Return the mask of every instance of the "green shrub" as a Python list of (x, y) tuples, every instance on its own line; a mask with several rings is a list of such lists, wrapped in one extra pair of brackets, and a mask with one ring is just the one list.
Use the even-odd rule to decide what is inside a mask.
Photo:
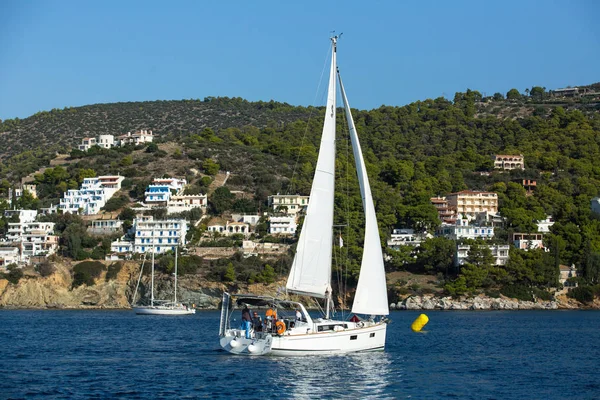
[(533, 301), (533, 292), (531, 288), (521, 284), (517, 284), (513, 285), (504, 286), (500, 291), (501, 294), (507, 297), (516, 299), (524, 301)]
[(109, 282), (108, 281), (116, 279), (117, 275), (121, 271), (123, 264), (122, 262), (117, 262), (110, 264), (107, 268), (107, 272), (105, 277), (105, 281)]
[(86, 261), (78, 264), (73, 268), (74, 275), (73, 282), (73, 288), (78, 287), (84, 284), (87, 286), (91, 286), (95, 284), (95, 279), (99, 277), (106, 268), (103, 263), (96, 261)]
[(11, 264), (7, 266), (8, 272), (9, 273), (4, 273), (0, 274), (0, 278), (3, 278), (7, 280), (11, 283), (16, 285), (23, 276), (23, 272), (21, 268), (20, 268), (15, 264)]
[(594, 299), (594, 291), (592, 287), (588, 286), (581, 286), (573, 289), (568, 292), (567, 296), (576, 300), (582, 303), (591, 303)]
[(43, 262), (37, 265), (35, 269), (41, 275), (39, 276), (46, 277), (52, 275), (55, 271), (56, 270), (54, 265), (47, 260), (44, 260)]
[(117, 197), (113, 197), (107, 201), (105, 205), (102, 209), (106, 211), (115, 211), (123, 207), (129, 203), (129, 199), (126, 195), (122, 195)]

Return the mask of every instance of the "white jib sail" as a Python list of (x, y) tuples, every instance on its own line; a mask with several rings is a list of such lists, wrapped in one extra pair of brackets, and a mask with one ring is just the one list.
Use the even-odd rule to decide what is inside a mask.
[(378, 227), (375, 210), (367, 173), (358, 137), (348, 101), (346, 96), (341, 77), (338, 72), (341, 93), (344, 104), (358, 177), (365, 216), (365, 232), (363, 253), (360, 273), (352, 309), (353, 313), (373, 315), (389, 315), (385, 270)]
[(335, 182), (335, 134), (336, 104), (336, 39), (332, 37), (332, 56), (326, 109), (323, 130), (315, 173), (311, 189), (309, 203), (299, 239), (296, 253), (286, 285), (287, 290), (295, 293), (304, 294), (316, 297), (327, 297), (326, 292), (330, 290), (333, 229), (334, 190)]

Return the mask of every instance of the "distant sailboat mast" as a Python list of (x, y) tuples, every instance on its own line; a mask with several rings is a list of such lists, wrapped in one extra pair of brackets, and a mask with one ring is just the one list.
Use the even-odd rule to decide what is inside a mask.
[(152, 232), (152, 256), (151, 277), (151, 305), (153, 308), (154, 304), (154, 275), (155, 259), (155, 255), (154, 234), (154, 229)]
[(175, 272), (174, 287), (174, 303), (176, 306), (177, 302), (177, 271), (178, 253), (178, 247), (176, 247), (175, 250), (175, 264), (174, 268)]

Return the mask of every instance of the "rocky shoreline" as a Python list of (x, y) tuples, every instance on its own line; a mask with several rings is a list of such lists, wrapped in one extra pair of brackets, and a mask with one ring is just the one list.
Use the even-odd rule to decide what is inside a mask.
[(557, 300), (547, 301), (525, 301), (503, 297), (493, 298), (482, 296), (454, 299), (450, 297), (438, 297), (431, 295), (424, 295), (422, 296), (409, 296), (396, 303), (389, 304), (391, 310), (548, 310), (571, 309), (598, 309), (600, 305), (596, 303), (588, 306), (584, 306), (576, 301), (565, 296), (557, 296)]
[[(29, 272), (16, 284), (10, 284), (6, 279), (0, 279), (0, 309), (129, 309), (138, 275), (139, 267), (135, 262), (125, 262), (115, 278), (106, 279), (106, 274), (99, 276), (91, 286), (73, 287), (72, 268), (68, 263), (57, 263), (55, 272), (49, 276), (43, 277)], [(456, 299), (432, 294), (403, 296), (390, 305), (390, 310), (547, 310), (570, 309), (600, 309), (600, 300), (596, 299), (592, 304), (582, 304), (557, 292), (553, 301), (523, 301), (504, 297), (492, 298), (481, 295), (469, 298), (465, 297)], [(258, 284), (230, 287), (220, 283), (210, 282), (197, 276), (185, 276), (180, 278), (178, 289), (178, 298), (202, 310), (217, 310), (221, 301), (223, 291), (241, 292), (274, 295), (283, 283), (278, 281), (270, 285)], [(155, 280), (155, 295), (159, 298), (169, 298), (173, 292), (173, 279), (167, 275), (158, 275)], [(144, 275), (138, 296), (148, 302), (150, 277)]]

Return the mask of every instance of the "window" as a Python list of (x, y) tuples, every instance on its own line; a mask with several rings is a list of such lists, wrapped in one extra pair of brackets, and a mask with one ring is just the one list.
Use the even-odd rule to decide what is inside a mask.
[(350, 335), (350, 340), (357, 340), (357, 335), (352, 335), (351, 337)]
[(375, 333), (373, 332), (374, 333), (370, 333), (370, 337), (373, 338), (371, 337), (375, 337)]

